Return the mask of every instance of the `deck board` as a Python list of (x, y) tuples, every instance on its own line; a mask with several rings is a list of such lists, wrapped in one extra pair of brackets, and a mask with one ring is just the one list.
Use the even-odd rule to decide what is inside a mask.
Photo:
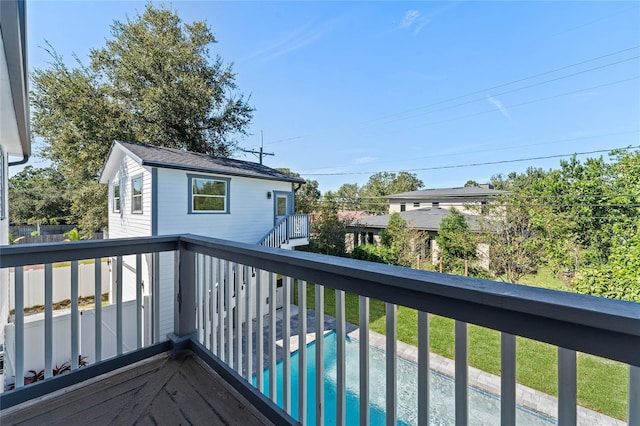
[(78, 424), (107, 425), (137, 424), (146, 425), (198, 424), (215, 425), (262, 425), (271, 423), (216, 373), (193, 356), (178, 360), (171, 359), (165, 354), (112, 373), (99, 380), (32, 402), (28, 402), (0, 413), (0, 425), (37, 425), (46, 424), (74, 425)]

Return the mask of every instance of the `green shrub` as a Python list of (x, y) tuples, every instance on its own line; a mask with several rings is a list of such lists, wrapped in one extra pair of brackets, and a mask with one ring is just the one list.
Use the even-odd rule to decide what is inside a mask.
[(392, 249), (384, 246), (377, 246), (369, 244), (355, 247), (350, 256), (355, 259), (370, 261), (379, 263), (396, 264), (397, 260), (397, 256)]

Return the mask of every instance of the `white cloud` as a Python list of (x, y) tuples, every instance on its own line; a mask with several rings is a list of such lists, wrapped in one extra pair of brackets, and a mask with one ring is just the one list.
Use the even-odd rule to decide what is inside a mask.
[(265, 62), (287, 54), (310, 45), (330, 32), (331, 32), (339, 20), (339, 18), (328, 22), (321, 26), (317, 26), (310, 22), (294, 30), (281, 39), (251, 54), (242, 60), (261, 59)]
[(401, 23), (401, 27), (405, 28), (409, 27), (420, 18), (420, 14), (419, 11), (415, 10), (410, 10), (406, 11)]
[(498, 100), (489, 95), (487, 95), (487, 97), (488, 101), (492, 103), (502, 114), (503, 116), (509, 120), (513, 120), (512, 119), (508, 111), (504, 105)]
[(377, 158), (376, 157), (366, 156), (365, 157), (361, 157), (357, 158), (354, 160), (354, 164), (360, 165), (361, 164), (366, 164), (374, 162)]
[(405, 13), (400, 23), (400, 28), (412, 30), (413, 35), (417, 35), (422, 29), (429, 21), (429, 19), (421, 15), (420, 11), (414, 10), (409, 10), (405, 12)]

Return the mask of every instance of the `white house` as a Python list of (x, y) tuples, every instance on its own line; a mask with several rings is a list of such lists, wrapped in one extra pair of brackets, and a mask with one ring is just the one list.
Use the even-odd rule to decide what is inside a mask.
[[(8, 166), (26, 163), (31, 153), (29, 129), (28, 79), (25, 5), (23, 1), (0, 1), (0, 160), (0, 245), (8, 245), (9, 214), (8, 197)], [(9, 270), (0, 270), (0, 393), (4, 385), (5, 328), (9, 315)], [(9, 156), (21, 157), (20, 161), (10, 162)]]
[[(391, 214), (398, 213), (407, 223), (410, 228), (422, 231), (428, 251), (422, 254), (430, 256), (432, 264), (437, 264), (439, 257), (439, 252), (436, 240), (442, 219), (446, 218), (451, 214), (450, 209), (454, 208), (463, 214), (473, 233), (480, 232), (480, 226), (477, 219), (482, 207), (496, 198), (509, 192), (495, 189), (489, 183), (481, 186), (449, 188), (436, 188), (419, 190), (389, 195), (385, 197), (389, 200), (389, 214), (363, 217), (351, 223), (347, 228), (346, 242), (348, 249), (364, 244), (380, 244), (380, 231), (386, 228)], [(478, 267), (488, 269), (488, 247), (484, 244), (478, 244)]]
[(447, 209), (454, 207), (461, 212), (475, 215), (479, 214), (477, 208), (493, 200), (497, 196), (505, 194), (507, 191), (495, 190), (491, 184), (486, 184), (477, 186), (450, 188), (440, 188), (426, 189), (388, 195), (389, 203), (389, 213), (409, 211), (418, 209), (433, 208), (442, 208)]
[[(109, 238), (165, 235), (190, 233), (241, 242), (288, 248), (308, 244), (308, 220), (306, 215), (294, 215), (294, 192), (303, 184), (304, 180), (256, 163), (137, 143), (114, 141), (100, 177), (100, 182), (108, 185), (109, 201)], [(173, 305), (173, 255), (165, 252), (154, 259), (150, 255), (143, 258), (143, 294), (147, 296), (157, 291), (161, 306)], [(126, 285), (135, 282), (135, 258), (124, 258), (123, 283), (123, 299), (127, 300), (135, 295), (135, 285)], [(153, 321), (155, 333), (162, 335), (173, 328), (172, 309), (159, 309), (167, 314), (163, 318), (155, 317)]]

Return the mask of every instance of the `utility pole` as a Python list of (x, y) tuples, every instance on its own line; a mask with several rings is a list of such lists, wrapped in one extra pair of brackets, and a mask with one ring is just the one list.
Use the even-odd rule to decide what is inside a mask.
[(261, 145), (259, 149), (259, 151), (244, 149), (241, 148), (241, 151), (253, 154), (259, 159), (259, 162), (262, 166), (263, 162), (263, 157), (266, 156), (270, 156), (268, 155), (274, 156), (275, 154), (274, 153), (270, 153), (264, 152), (263, 147), (263, 132), (261, 129)]

